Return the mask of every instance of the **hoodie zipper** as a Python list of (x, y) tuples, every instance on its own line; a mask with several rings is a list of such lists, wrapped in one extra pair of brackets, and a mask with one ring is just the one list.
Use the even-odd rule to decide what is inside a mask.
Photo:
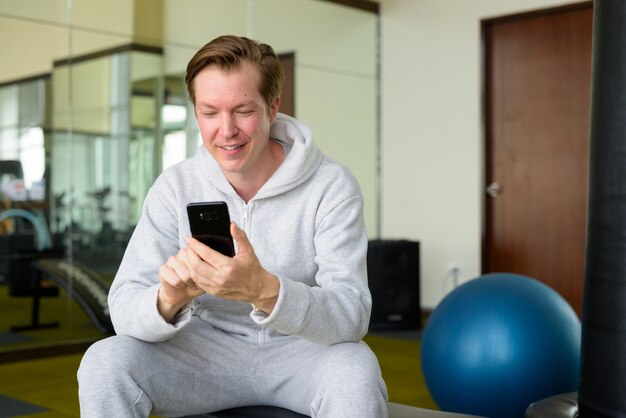
[(242, 201), (242, 211), (240, 216), (241, 222), (240, 228), (243, 229), (248, 235), (248, 222), (250, 205), (249, 204)]
[[(241, 213), (241, 223), (240, 228), (250, 237), (250, 232), (248, 227), (249, 223), (249, 216), (252, 209), (254, 198), (247, 203), (242, 200)], [(255, 335), (255, 343), (259, 344), (267, 342), (267, 330), (266, 328), (256, 324)]]

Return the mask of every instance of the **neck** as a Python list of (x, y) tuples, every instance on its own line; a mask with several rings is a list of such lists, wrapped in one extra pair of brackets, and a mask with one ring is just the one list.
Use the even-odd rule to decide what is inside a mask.
[(275, 141), (269, 140), (267, 148), (268, 157), (265, 166), (253, 172), (233, 173), (226, 173), (226, 176), (232, 186), (239, 196), (247, 203), (255, 196), (258, 191), (271, 177), (281, 164), (284, 158), (284, 150), (283, 146)]

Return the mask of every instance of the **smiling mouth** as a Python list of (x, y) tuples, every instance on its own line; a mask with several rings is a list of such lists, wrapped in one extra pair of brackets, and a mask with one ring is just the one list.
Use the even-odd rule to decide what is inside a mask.
[(228, 151), (232, 151), (240, 148), (244, 145), (232, 145), (230, 146), (222, 146), (221, 148)]

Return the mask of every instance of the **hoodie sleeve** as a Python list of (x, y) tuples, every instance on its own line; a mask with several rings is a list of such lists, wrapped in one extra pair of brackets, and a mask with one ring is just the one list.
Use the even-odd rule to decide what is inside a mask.
[(167, 206), (161, 197), (166, 194), (155, 191), (159, 186), (150, 189), (146, 198), (142, 215), (132, 235), (117, 273), (110, 290), (108, 299), (111, 317), (116, 333), (131, 336), (146, 341), (163, 341), (174, 335), (190, 321), (191, 309), (186, 306), (179, 313), (173, 326), (162, 318), (157, 309), (157, 296), (159, 288), (159, 267), (172, 255), (176, 254), (179, 250), (178, 228), (177, 223), (178, 216), (173, 208)]
[(313, 286), (278, 275), (281, 286), (277, 303), (270, 316), (254, 310), (251, 315), (254, 321), (284, 334), (300, 336), (314, 342), (328, 345), (343, 342), (360, 340), (367, 332), (371, 309), (371, 297), (367, 283), (366, 255), (368, 243), (363, 220), (363, 200), (360, 193), (351, 195), (338, 203), (333, 200), (333, 206), (327, 212), (323, 209), (325, 205), (321, 203), (321, 217), (317, 225), (314, 238), (315, 254), (312, 255), (318, 268), (315, 280), (317, 286)]

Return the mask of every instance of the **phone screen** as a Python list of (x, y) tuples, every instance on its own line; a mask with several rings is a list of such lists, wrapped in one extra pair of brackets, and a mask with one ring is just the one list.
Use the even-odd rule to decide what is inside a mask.
[(230, 220), (227, 203), (221, 201), (215, 202), (202, 202), (188, 203), (187, 210), (192, 236), (206, 245), (223, 254), (231, 257), (235, 255), (233, 240), (230, 231)]

